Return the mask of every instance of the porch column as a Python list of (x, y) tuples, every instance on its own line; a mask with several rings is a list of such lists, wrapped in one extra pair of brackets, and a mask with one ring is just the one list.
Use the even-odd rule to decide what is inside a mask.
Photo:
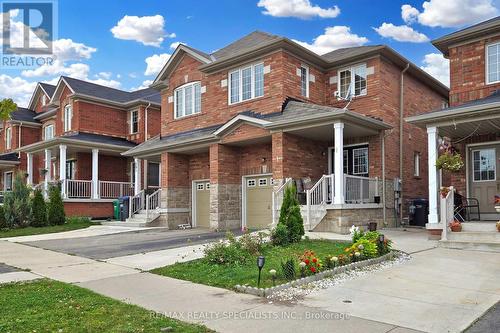
[(134, 159), (134, 171), (135, 175), (134, 177), (135, 181), (134, 188), (134, 194), (137, 195), (141, 190), (141, 159), (135, 158)]
[(428, 224), (435, 224), (439, 223), (438, 212), (438, 197), (439, 193), (438, 188), (438, 172), (436, 166), (436, 162), (438, 155), (438, 131), (436, 127), (427, 127), (428, 141), (428, 177), (429, 199), (429, 209)]
[(33, 185), (33, 154), (31, 153), (27, 153), (27, 174), (28, 172), (27, 183), (29, 185)]
[(47, 195), (48, 191), (48, 185), (51, 179), (51, 150), (49, 149), (45, 149), (45, 169), (46, 171), (44, 179), (44, 191)]
[(92, 149), (92, 198), (95, 199), (99, 199), (99, 187), (98, 168), (98, 159), (99, 149)]
[(334, 200), (334, 204), (345, 204), (344, 193), (344, 176), (343, 169), (344, 171), (343, 162), (343, 135), (344, 123), (340, 122), (334, 124)]
[(59, 148), (59, 164), (60, 162), (59, 170), (60, 180), (62, 181), (61, 188), (61, 194), (63, 198), (66, 198), (66, 149), (66, 145), (60, 145)]
[(146, 190), (148, 187), (148, 166), (149, 168), (148, 162), (147, 160), (143, 160), (144, 166), (143, 165), (144, 170), (143, 177), (143, 188)]

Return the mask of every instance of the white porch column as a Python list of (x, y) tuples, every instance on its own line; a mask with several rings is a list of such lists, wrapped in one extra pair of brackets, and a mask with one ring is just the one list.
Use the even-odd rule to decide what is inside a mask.
[(148, 185), (148, 166), (149, 168), (148, 162), (147, 160), (143, 160), (144, 165), (143, 168), (144, 168), (143, 183), (144, 189), (147, 189)]
[(51, 173), (52, 175), (51, 168), (52, 165), (51, 160), (51, 150), (49, 149), (45, 149), (45, 169), (46, 171), (44, 181), (44, 188), (46, 195), (48, 192), (48, 186), (51, 179)]
[(66, 163), (67, 157), (66, 152), (67, 146), (65, 145), (60, 145), (59, 148), (59, 177), (62, 182), (61, 187), (61, 194), (63, 198), (66, 198)]
[(134, 188), (134, 194), (137, 195), (141, 190), (141, 159), (135, 158), (134, 159), (134, 177), (135, 181)]
[(344, 176), (343, 169), (344, 171), (343, 162), (343, 135), (344, 123), (339, 122), (334, 124), (334, 200), (334, 204), (345, 204), (344, 193)]
[(95, 199), (99, 199), (99, 187), (98, 168), (98, 159), (99, 149), (92, 149), (92, 198)]
[(27, 174), (28, 172), (27, 183), (29, 185), (33, 185), (33, 154), (31, 153), (27, 153)]
[(438, 172), (436, 166), (436, 162), (438, 155), (438, 131), (436, 127), (427, 127), (428, 139), (428, 177), (429, 199), (429, 209), (428, 224), (435, 224), (439, 223), (438, 212), (438, 197), (439, 193), (438, 184)]

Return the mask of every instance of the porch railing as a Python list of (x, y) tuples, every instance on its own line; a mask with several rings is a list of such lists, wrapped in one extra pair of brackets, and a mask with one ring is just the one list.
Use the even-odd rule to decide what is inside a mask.
[(279, 211), (280, 211), (284, 196), (284, 192), (287, 186), (291, 185), (292, 181), (293, 181), (292, 178), (286, 178), (283, 184), (281, 184), (274, 192), (273, 190), (272, 203), (273, 210), (272, 214), (273, 224), (274, 225), (278, 223), (279, 215)]
[(440, 195), (441, 200), (440, 203), (440, 223), (442, 223), (443, 227), (441, 236), (441, 240), (447, 240), (448, 226), (450, 222), (454, 221), (454, 196), (455, 190), (453, 186), (451, 186), (447, 189), (449, 190), (445, 198)]
[(137, 194), (138, 195), (132, 196), (130, 197), (129, 202), (129, 218), (133, 217), (132, 216), (140, 211), (145, 208), (145, 194), (144, 189)]
[(146, 219), (149, 221), (150, 218), (156, 217), (156, 215), (159, 215), (158, 210), (160, 208), (161, 202), (161, 189), (157, 190), (151, 194), (146, 196)]
[(92, 198), (92, 180), (77, 180), (67, 179), (63, 181), (63, 186), (65, 186), (65, 192), (67, 198)]
[(378, 194), (379, 181), (377, 177), (373, 178), (349, 175), (344, 175), (345, 193), (345, 199), (346, 203), (375, 203), (375, 198)]
[(124, 196), (133, 196), (134, 192), (134, 184), (130, 182), (125, 182), (103, 181), (99, 181), (99, 192), (100, 198), (107, 199), (115, 199)]

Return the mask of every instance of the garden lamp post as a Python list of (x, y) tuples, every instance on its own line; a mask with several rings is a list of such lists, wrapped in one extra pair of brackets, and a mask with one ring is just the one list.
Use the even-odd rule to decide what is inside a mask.
[(258, 288), (260, 287), (261, 273), (261, 271), (265, 264), (265, 257), (263, 256), (259, 256), (257, 259), (257, 266), (259, 270), (258, 281)]
[(382, 234), (380, 234), (378, 238), (379, 244), (378, 248), (379, 250), (379, 254), (383, 254), (384, 250), (383, 244), (384, 246), (385, 236)]

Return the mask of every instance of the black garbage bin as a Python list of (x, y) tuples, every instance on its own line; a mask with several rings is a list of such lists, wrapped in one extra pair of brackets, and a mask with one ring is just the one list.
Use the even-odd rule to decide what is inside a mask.
[(413, 199), (410, 203), (409, 208), (409, 225), (425, 227), (426, 223), (428, 222), (429, 206), (428, 199), (419, 198), (417, 199)]
[(130, 197), (128, 196), (123, 196), (118, 198), (119, 203), (120, 215), (120, 221), (125, 221), (129, 216), (129, 207)]

